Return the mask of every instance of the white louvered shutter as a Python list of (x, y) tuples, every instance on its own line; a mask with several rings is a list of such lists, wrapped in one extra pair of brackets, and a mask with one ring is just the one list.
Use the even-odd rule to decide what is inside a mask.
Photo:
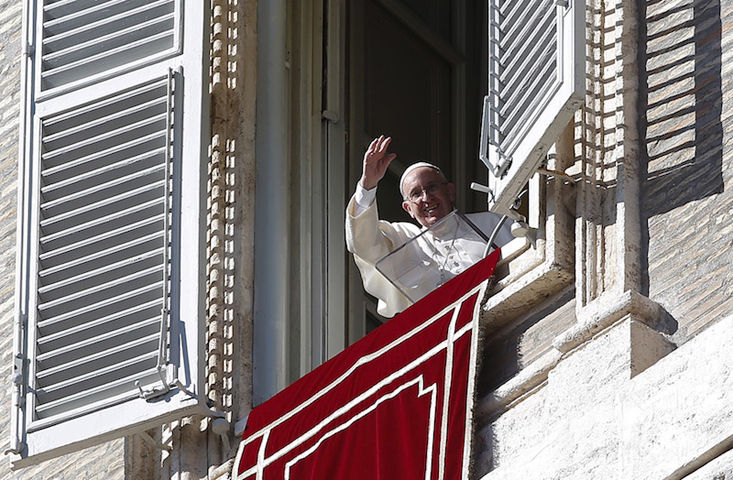
[(504, 214), (514, 203), (521, 190), (538, 167), (548, 150), (584, 100), (585, 4), (584, 0), (489, 0), (489, 93), (485, 99), (480, 157), (489, 170), (489, 209)]
[(20, 196), (15, 383), (11, 450), (15, 450), (14, 467), (20, 467), (150, 427), (170, 419), (206, 411), (203, 395), (203, 296), (205, 139), (208, 117), (205, 99), (204, 41), (206, 9), (200, 0), (40, 0), (27, 3), (25, 34), (29, 45), (26, 59)]

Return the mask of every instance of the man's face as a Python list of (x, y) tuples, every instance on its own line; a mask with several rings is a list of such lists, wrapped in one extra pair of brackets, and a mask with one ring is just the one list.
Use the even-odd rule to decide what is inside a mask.
[(430, 227), (453, 210), (455, 189), (453, 184), (448, 182), (441, 174), (429, 167), (422, 167), (416, 169), (408, 174), (403, 183), (403, 209), (407, 212), (424, 227)]

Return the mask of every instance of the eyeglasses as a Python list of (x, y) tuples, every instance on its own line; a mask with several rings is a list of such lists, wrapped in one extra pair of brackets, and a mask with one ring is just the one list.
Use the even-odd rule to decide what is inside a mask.
[(419, 203), (422, 199), (424, 195), (428, 194), (432, 196), (438, 193), (442, 186), (447, 184), (447, 182), (431, 182), (423, 189), (416, 189), (411, 192), (410, 193), (407, 199), (414, 203)]

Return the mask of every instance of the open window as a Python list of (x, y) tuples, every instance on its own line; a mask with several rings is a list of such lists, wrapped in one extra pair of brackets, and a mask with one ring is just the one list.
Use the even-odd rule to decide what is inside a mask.
[(207, 411), (203, 398), (204, 239), (205, 187), (204, 155), (208, 113), (205, 103), (204, 36), (207, 16), (202, 2), (187, 0), (138, 0), (118, 2), (36, 0), (25, 3), (22, 138), (20, 163), (18, 241), (11, 450), (17, 468), (145, 429), (170, 419)]

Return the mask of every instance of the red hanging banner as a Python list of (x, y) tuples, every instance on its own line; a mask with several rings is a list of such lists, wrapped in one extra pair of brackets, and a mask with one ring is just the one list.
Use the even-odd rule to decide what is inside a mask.
[(499, 257), (498, 249), (490, 255), (252, 411), (249, 417), (235, 465), (237, 480), (396, 480), (467, 479), (469, 475), (476, 368), (477, 363), (480, 304)]

